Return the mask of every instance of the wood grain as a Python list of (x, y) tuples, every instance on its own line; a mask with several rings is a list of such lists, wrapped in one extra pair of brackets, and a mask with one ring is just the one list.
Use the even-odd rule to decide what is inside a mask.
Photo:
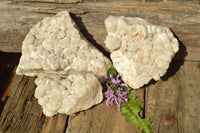
[[(158, 2), (154, 3), (150, 2), (122, 2), (118, 1), (112, 2), (93, 2), (74, 4), (37, 3), (27, 2), (9, 2), (4, 0), (0, 2), (0, 50), (10, 52), (21, 52), (21, 44), (25, 36), (33, 25), (45, 17), (55, 15), (58, 11), (68, 10), (83, 34), (92, 44), (103, 51), (104, 41), (106, 34), (104, 23), (104, 19), (109, 15), (122, 15), (143, 18), (154, 24), (156, 24), (170, 27), (180, 41), (180, 49), (175, 58), (180, 60), (173, 60), (167, 73), (162, 79), (157, 82), (151, 82), (145, 89), (133, 90), (138, 95), (140, 100), (144, 101), (144, 113), (140, 114), (151, 118), (155, 133), (196, 133), (200, 132), (200, 110), (199, 106), (200, 92), (200, 37), (200, 6), (185, 2)], [(68, 116), (60, 114), (50, 118), (43, 116), (41, 108), (34, 97), (35, 84), (34, 83), (34, 78), (15, 75), (10, 89), (10, 93), (7, 101), (0, 118), (0, 133), (23, 132), (61, 133), (65, 132), (74, 133), (82, 133), (93, 132), (97, 133), (140, 132), (124, 121), (122, 115), (111, 107), (107, 107), (104, 102), (88, 110), (70, 116), (68, 121)]]
[(1, 114), (0, 121), (0, 133), (9, 133), (13, 132), (18, 133), (28, 133), (26, 132), (33, 133), (56, 133), (63, 133), (65, 130), (65, 125), (67, 120), (67, 116), (59, 114), (59, 115), (49, 118), (44, 116), (42, 113), (42, 108), (38, 105), (37, 101), (34, 97), (35, 84), (34, 81), (35, 78), (25, 77), (27, 76), (21, 76), (15, 75), (14, 79), (11, 86), (9, 97), (7, 101)]
[[(54, 3), (74, 3), (89, 2), (100, 2), (115, 1), (121, 1), (119, 0), (14, 0), (17, 1), (32, 2), (47, 2), (51, 3), (49, 2)], [(198, 0), (122, 0), (125, 1), (133, 1), (148, 2), (154, 2), (169, 1), (184, 2), (184, 1), (191, 2), (195, 4), (200, 4), (200, 1)]]
[(70, 4), (79, 3), (83, 1), (81, 0), (17, 0), (15, 1), (24, 2), (42, 2), (55, 3), (65, 3)]
[(0, 52), (0, 99), (1, 97), (0, 106), (0, 113), (2, 110), (2, 104), (5, 103), (6, 97), (9, 90), (10, 84), (13, 78), (13, 74), (15, 71), (13, 70), (14, 68), (18, 63), (19, 59), (21, 55), (22, 54), (16, 53), (6, 53)]
[(25, 36), (28, 32), (30, 28), (40, 20), (46, 16), (56, 15), (55, 14), (60, 11), (67, 10), (71, 12), (73, 17), (80, 29), (84, 36), (91, 42), (95, 45), (99, 47), (104, 46), (104, 42), (106, 34), (104, 23), (104, 19), (110, 15), (122, 15), (136, 17), (141, 17), (154, 24), (166, 26), (170, 28), (180, 40), (181, 48), (179, 55), (176, 56), (177, 59), (186, 60), (193, 60), (200, 61), (200, 40), (199, 35), (200, 37), (200, 6), (193, 4), (185, 2), (132, 2), (134, 1), (126, 2), (121, 2), (117, 1), (113, 2), (93, 2), (74, 4), (64, 4), (42, 3), (28, 3), (30, 2), (22, 3), (7, 3), (4, 1), (0, 3), (0, 45), (0, 50), (8, 52), (20, 52), (22, 42)]
[(154, 128), (154, 132), (157, 133), (196, 133), (200, 132), (200, 106), (199, 108), (200, 102), (198, 99), (200, 98), (200, 66), (199, 68), (200, 63), (198, 62), (184, 61), (186, 62), (177, 61), (172, 64), (170, 69), (167, 75), (161, 80), (153, 84), (146, 88), (145, 111), (145, 115), (150, 118), (153, 122), (152, 124)]
[[(84, 111), (76, 115), (71, 115), (69, 118), (68, 126), (66, 132), (67, 133), (134, 133), (139, 133), (142, 132), (138, 130), (133, 127), (134, 126), (125, 121), (121, 113), (116, 110), (115, 110), (113, 106), (106, 106), (105, 100), (104, 102), (96, 106), (91, 109)], [(133, 93), (137, 94), (138, 98), (138, 100), (139, 98), (142, 102), (144, 97), (144, 89), (142, 89), (135, 91), (134, 89)]]
[[(9, 97), (4, 108), (0, 118), (0, 133), (20, 132), (41, 133), (62, 133), (66, 131), (68, 133), (84, 133), (89, 132), (102, 133), (116, 133), (127, 132), (125, 133), (141, 132), (133, 128), (133, 125), (131, 125), (125, 121), (121, 113), (115, 110), (112, 106), (107, 107), (104, 102), (96, 106), (91, 109), (84, 111), (75, 115), (71, 115), (69, 121), (67, 121), (69, 116), (60, 114), (50, 118), (46, 117), (42, 114), (42, 108), (38, 105), (37, 101), (34, 97), (35, 85), (34, 81), (35, 77), (31, 77), (21, 76), (15, 75), (11, 86), (10, 91)], [(143, 102), (144, 92), (144, 88), (137, 91), (133, 90), (133, 92), (137, 94), (139, 99)]]
[[(124, 121), (122, 115), (110, 106), (105, 106), (105, 101), (102, 103), (88, 110), (70, 116), (68, 121), (68, 116), (59, 114), (59, 115), (49, 118), (44, 116), (41, 109), (33, 95), (35, 89), (34, 78), (15, 75), (11, 88), (9, 96), (0, 118), (0, 133), (20, 132), (40, 132), (45, 133), (54, 132), (81, 133), (93, 132), (98, 133), (118, 133), (124, 132), (128, 133), (135, 132), (141, 132), (133, 128), (133, 126)], [(154, 130), (155, 133), (195, 133), (200, 132), (200, 126), (199, 122), (200, 118), (199, 114), (200, 112), (199, 102), (200, 94), (200, 62), (192, 61), (183, 61), (173, 60), (172, 64), (171, 64), (167, 74), (162, 79), (157, 82), (152, 82), (145, 88), (145, 98), (144, 95), (144, 89), (134, 90), (132, 92), (137, 94), (139, 99), (145, 102), (145, 117), (149, 117), (151, 119)]]

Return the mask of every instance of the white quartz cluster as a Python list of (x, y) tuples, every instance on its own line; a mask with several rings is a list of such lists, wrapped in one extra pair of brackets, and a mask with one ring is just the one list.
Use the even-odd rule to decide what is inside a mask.
[(91, 74), (71, 74), (65, 79), (55, 79), (44, 77), (40, 77), (35, 80), (35, 82), (37, 86), (35, 93), (35, 97), (38, 99), (38, 103), (43, 107), (43, 111), (46, 116), (52, 116), (58, 113), (64, 113), (68, 115), (71, 114), (90, 108), (92, 106), (101, 102), (103, 98), (102, 95), (102, 87), (96, 76), (95, 76)]
[(89, 72), (95, 74), (100, 80), (102, 75), (105, 75), (108, 68), (111, 64), (110, 60), (108, 59), (99, 51), (85, 39), (79, 31), (75, 23), (71, 18), (68, 12), (59, 12), (56, 16), (52, 17), (47, 17), (42, 20), (35, 25), (26, 36), (22, 46), (22, 56), (19, 64), (17, 69), (17, 73), (29, 76), (33, 76), (38, 75), (42, 76), (59, 77), (64, 77), (69, 74), (75, 71), (85, 72)]
[(105, 41), (106, 46), (111, 52), (111, 58), (113, 62), (113, 65), (120, 74), (124, 82), (135, 89), (139, 88), (148, 83), (152, 78), (155, 80), (159, 80), (161, 76), (163, 76), (166, 72), (172, 59), (177, 51), (179, 46), (177, 39), (173, 35), (171, 31), (166, 27), (153, 25), (146, 21), (140, 18), (136, 18), (120, 16), (121, 17), (113, 16), (109, 16), (105, 21), (106, 31), (107, 29), (108, 34)]
[(105, 76), (108, 68), (112, 65), (109, 59), (107, 58), (99, 51), (86, 40), (79, 31), (75, 23), (71, 18), (69, 13), (67, 11), (58, 13), (56, 16), (51, 17), (47, 17), (42, 20), (35, 25), (26, 36), (22, 46), (22, 55), (16, 72), (21, 75), (34, 76), (39, 76), (35, 81), (37, 87), (35, 92), (35, 96), (38, 100), (39, 104), (42, 106), (44, 114), (47, 116), (52, 116), (58, 113), (63, 113), (68, 115), (83, 110), (90, 108), (92, 106), (101, 102), (103, 98), (102, 95), (102, 87), (100, 83), (103, 75)]

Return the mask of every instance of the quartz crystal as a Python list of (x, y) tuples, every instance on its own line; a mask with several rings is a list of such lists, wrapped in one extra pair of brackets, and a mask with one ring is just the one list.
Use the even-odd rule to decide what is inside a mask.
[(35, 81), (37, 87), (35, 93), (35, 97), (38, 99), (38, 103), (42, 106), (44, 114), (47, 116), (52, 116), (58, 113), (63, 113), (68, 115), (74, 113), (85, 110), (102, 101), (102, 87), (100, 81), (102, 81), (102, 76), (105, 76), (108, 68), (112, 65), (109, 59), (107, 58), (84, 38), (78, 29), (74, 21), (71, 19), (70, 14), (66, 11), (58, 13), (56, 16), (51, 17), (47, 17), (42, 20), (35, 25), (26, 36), (24, 41), (22, 45), (22, 55), (16, 72), (21, 75), (34, 76), (39, 76)]
[(63, 113), (69, 115), (89, 108), (92, 106), (101, 102), (103, 98), (102, 93), (102, 87), (96, 76), (95, 76), (91, 74), (77, 73), (75, 74), (71, 74), (65, 79), (60, 79), (44, 77), (40, 77), (35, 80), (35, 82), (37, 86), (35, 93), (35, 97), (38, 99), (38, 103), (42, 106), (44, 114), (49, 117), (54, 115), (58, 113)]
[(69, 13), (66, 11), (58, 13), (56, 16), (51, 17), (47, 17), (42, 20), (35, 25), (26, 36), (24, 41), (22, 45), (22, 56), (18, 67), (16, 72), (18, 74), (30, 76), (44, 76), (62, 78), (71, 73), (75, 71), (92, 73), (100, 79), (104, 75), (105, 75), (107, 70), (111, 65), (111, 61), (107, 58), (99, 51), (85, 39), (79, 31), (75, 23), (71, 18)]
[(135, 89), (137, 89), (148, 83), (151, 79), (158, 80), (166, 73), (170, 63), (176, 52), (178, 51), (179, 47), (177, 39), (175, 38), (169, 28), (161, 26), (158, 26), (151, 24), (143, 19), (139, 18), (126, 17), (122, 16), (118, 17), (119, 16), (109, 16), (105, 21), (106, 31), (107, 29), (107, 34), (105, 42), (106, 46), (111, 52), (111, 57), (113, 65), (120, 74), (124, 82)]

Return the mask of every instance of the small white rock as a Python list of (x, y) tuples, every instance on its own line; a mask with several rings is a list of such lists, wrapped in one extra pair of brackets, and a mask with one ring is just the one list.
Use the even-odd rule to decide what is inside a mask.
[(115, 16), (109, 16), (105, 21), (106, 31), (107, 29), (108, 34), (105, 41), (106, 46), (111, 52), (111, 58), (113, 62), (113, 65), (120, 74), (124, 82), (135, 89), (137, 89), (148, 83), (151, 79), (158, 80), (166, 73), (170, 63), (175, 54), (178, 50), (179, 47), (177, 39), (173, 36), (172, 32), (167, 27), (157, 26), (153, 25), (146, 21), (140, 18), (125, 17), (123, 16), (119, 17)]
[(44, 77), (40, 77), (35, 80), (35, 82), (37, 86), (35, 93), (35, 97), (38, 99), (38, 103), (42, 106), (44, 114), (49, 117), (54, 115), (58, 113), (63, 113), (69, 115), (89, 108), (96, 104), (97, 104), (101, 102), (103, 98), (102, 91), (102, 87), (100, 83), (97, 78), (93, 75), (91, 74), (77, 73), (75, 74), (71, 74), (65, 79), (55, 79)]

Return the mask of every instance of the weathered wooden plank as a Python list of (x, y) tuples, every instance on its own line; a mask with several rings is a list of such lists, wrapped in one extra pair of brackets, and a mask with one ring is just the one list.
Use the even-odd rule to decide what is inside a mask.
[(166, 1), (172, 1), (183, 2), (188, 1), (186, 2), (191, 2), (195, 4), (200, 4), (200, 0), (163, 0)]
[(13, 75), (15, 71), (14, 69), (13, 71), (14, 67), (18, 64), (19, 59), (21, 55), (20, 53), (6, 53), (0, 52), (0, 97), (2, 102), (4, 102), (6, 98), (6, 93), (8, 92), (10, 85), (11, 82), (13, 78)]
[(185, 62), (180, 61), (176, 61), (171, 66), (167, 75), (161, 80), (153, 84), (146, 88), (145, 111), (145, 115), (150, 118), (154, 122), (152, 124), (154, 128), (155, 133), (196, 133), (200, 132), (200, 106), (199, 108), (200, 103), (199, 98), (200, 100), (200, 63), (198, 62), (185, 61)]
[[(9, 73), (5, 73), (10, 76), (8, 78), (7, 81), (8, 82), (7, 85), (5, 86), (5, 89), (3, 93), (0, 94), (3, 94), (1, 98), (1, 102), (5, 102), (5, 101), (7, 97), (11, 87), (11, 84), (14, 78), (14, 76), (16, 72), (16, 67), (14, 69), (12, 69), (12, 72)], [(1, 88), (2, 89), (1, 92), (3, 89)], [(0, 110), (1, 110), (1, 109)], [(0, 112), (1, 112), (1, 111)]]
[[(74, 118), (74, 115), (71, 116), (69, 122), (67, 123), (68, 116), (64, 115), (60, 115), (60, 114), (50, 118), (46, 117), (42, 114), (42, 110), (33, 95), (34, 95), (35, 86), (34, 81), (35, 78), (28, 77), (15, 75), (14, 80), (11, 87), (9, 97), (4, 108), (0, 118), (0, 132), (31, 132), (38, 133), (36, 132), (60, 133), (65, 131), (71, 133), (78, 133), (91, 132), (100, 133), (104, 132), (105, 133), (109, 132), (113, 133), (124, 132), (129, 133), (134, 132), (141, 132), (133, 128), (133, 125), (128, 124), (123, 118), (121, 113), (115, 110), (114, 111), (114, 107), (106, 107), (105, 102), (90, 109), (82, 112), (78, 114)], [(139, 99), (143, 101), (144, 93), (144, 89), (136, 90), (132, 91), (137, 94)], [(68, 127), (66, 131), (66, 126)]]
[(63, 133), (65, 130), (65, 125), (67, 120), (67, 116), (65, 115), (58, 115), (50, 118), (46, 117), (42, 114), (42, 110), (40, 106), (38, 105), (37, 101), (34, 97), (34, 92), (35, 88), (34, 79), (36, 78), (25, 77), (27, 76), (21, 76), (15, 75), (13, 83), (12, 83), (10, 92), (9, 97), (5, 105), (2, 113), (0, 119), (0, 133), (8, 133), (12, 132), (21, 133), (27, 133), (25, 132), (35, 133), (44, 132), (44, 133), (48, 132), (55, 133)]
[(6, 4), (1, 1), (0, 6), (0, 49), (1, 51), (10, 52), (18, 52), (21, 48), (21, 44), (25, 36), (29, 31), (32, 26), (37, 22), (41, 20), (43, 17), (48, 16), (44, 14), (40, 14), (32, 12), (28, 9), (24, 7), (17, 7), (10, 6)]
[(7, 97), (7, 95), (9, 91), (10, 85), (11, 80), (12, 82), (13, 74), (14, 70), (13, 69), (16, 64), (18, 64), (19, 57), (22, 55), (18, 53), (17, 55), (16, 53), (14, 54), (0, 52), (0, 115), (3, 109), (3, 107), (5, 103), (5, 101)]
[[(113, 1), (117, 1), (115, 0), (16, 0), (14, 1), (27, 2), (42, 2), (57, 3), (73, 3), (88, 2), (102, 2)], [(151, 2), (156, 2), (167, 1), (165, 0), (129, 0), (130, 1), (136, 1)], [(196, 4), (199, 4), (199, 0), (187, 0), (186, 1), (190, 1)], [(171, 1), (177, 1), (182, 2), (180, 1), (185, 1), (185, 0), (168, 0)], [(125, 1), (129, 1), (127, 0), (125, 0)]]
[(81, 0), (17, 0), (15, 1), (28, 2), (43, 2), (56, 3), (64, 3), (73, 4), (71, 3), (75, 4), (73, 3), (79, 3), (83, 1)]
[[(142, 2), (140, 1), (145, 2), (158, 2), (165, 1), (163, 2), (167, 1), (171, 1), (182, 2), (188, 1), (186, 2), (191, 2), (195, 4), (200, 4), (200, 0), (126, 0), (129, 1), (138, 1)], [(96, 2), (100, 2), (113, 1), (118, 1), (116, 0), (82, 0), (82, 2), (90, 2), (91, 1)], [(121, 0), (117, 0), (119, 1)]]
[[(134, 126), (125, 121), (121, 113), (116, 110), (115, 111), (113, 106), (106, 106), (105, 101), (104, 102), (96, 106), (91, 109), (87, 110), (76, 115), (71, 115), (69, 118), (68, 126), (66, 132), (67, 133), (134, 133), (139, 133), (142, 132), (138, 130), (132, 127)], [(136, 91), (134, 89), (133, 93), (136, 93), (141, 101), (143, 101), (144, 89), (141, 89)]]
[(93, 2), (74, 4), (63, 4), (41, 3), (15, 3), (7, 4), (1, 1), (0, 6), (0, 50), (4, 51), (15, 52), (20, 52), (23, 39), (33, 25), (44, 17), (53, 15), (60, 11), (67, 10), (76, 15), (77, 16), (72, 15), (77, 23), (80, 29), (83, 34), (88, 40), (94, 44), (104, 46), (104, 42), (106, 34), (104, 23), (104, 19), (109, 15), (122, 15), (135, 17), (139, 17), (143, 18), (152, 23), (165, 26), (170, 27), (173, 31), (178, 37), (182, 44), (179, 54), (176, 58), (183, 60), (200, 60), (200, 37), (199, 39), (200, 33), (200, 6), (193, 4), (185, 2), (131, 2), (116, 2)]

